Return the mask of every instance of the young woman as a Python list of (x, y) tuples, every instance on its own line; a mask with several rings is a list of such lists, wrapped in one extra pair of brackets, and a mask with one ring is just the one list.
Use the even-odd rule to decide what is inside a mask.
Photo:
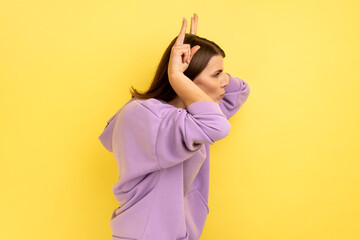
[(224, 51), (215, 43), (196, 35), (198, 18), (195, 13), (191, 23), (190, 34), (185, 34), (187, 21), (184, 17), (180, 33), (170, 44), (162, 58), (150, 88), (144, 93), (139, 93), (135, 89), (131, 90), (132, 98), (109, 119), (105, 128), (99, 139), (106, 149), (112, 153), (118, 165), (119, 180), (113, 187), (113, 193), (121, 206), (114, 210), (110, 222), (113, 240), (125, 239), (146, 240), (199, 240), (208, 214), (209, 170), (209, 149), (211, 145), (227, 136), (230, 130), (229, 118), (237, 112), (247, 99), (250, 91), (246, 82), (223, 71)]

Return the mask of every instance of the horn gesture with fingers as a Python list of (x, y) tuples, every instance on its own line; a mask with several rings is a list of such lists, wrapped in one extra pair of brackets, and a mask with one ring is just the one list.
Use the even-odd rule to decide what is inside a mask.
[[(168, 68), (168, 74), (171, 75), (182, 73), (187, 69), (190, 63), (192, 58), (196, 52), (200, 49), (200, 48), (199, 44), (191, 48), (191, 44), (184, 44), (185, 34), (186, 30), (187, 22), (186, 18), (183, 18), (183, 20), (181, 30), (171, 50)], [(194, 14), (194, 18), (192, 18), (190, 34), (196, 34), (197, 28), (197, 19), (198, 19), (196, 14)]]

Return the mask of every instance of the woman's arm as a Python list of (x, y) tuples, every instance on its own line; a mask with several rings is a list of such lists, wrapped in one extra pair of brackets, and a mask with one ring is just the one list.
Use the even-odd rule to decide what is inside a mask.
[(183, 74), (174, 74), (170, 76), (169, 77), (169, 81), (172, 87), (177, 94), (184, 103), (186, 107), (195, 102), (200, 101), (214, 101), (200, 88), (192, 81), (186, 76)]

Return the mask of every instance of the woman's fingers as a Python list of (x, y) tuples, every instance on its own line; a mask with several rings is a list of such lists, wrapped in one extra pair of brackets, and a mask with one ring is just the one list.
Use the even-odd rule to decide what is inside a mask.
[(190, 63), (191, 59), (191, 49), (189, 47), (189, 56), (188, 54), (189, 58), (188, 63)]
[(189, 48), (188, 44), (184, 44), (184, 45), (177, 46), (173, 46), (172, 51), (172, 53), (171, 54), (175, 56), (180, 56), (182, 58), (182, 62), (187, 62), (188, 58), (188, 48)]
[(190, 62), (192, 59), (192, 58), (196, 52), (201, 48), (199, 47), (201, 46), (197, 45), (192, 48), (191, 49), (190, 53), (190, 57), (189, 64)]
[[(192, 49), (190, 44), (184, 44), (186, 34), (186, 30), (187, 22), (186, 18), (182, 18), (182, 26), (179, 34), (173, 46), (172, 47), (168, 67), (168, 72), (169, 76), (179, 72), (183, 73), (188, 67), (195, 53), (200, 49), (200, 45), (194, 46)], [(196, 35), (197, 28), (197, 24), (198, 18), (196, 13), (191, 20), (191, 33)]]
[(197, 29), (198, 17), (196, 13), (194, 13), (194, 17), (191, 18), (191, 22), (190, 33), (196, 35)]
[(182, 62), (185, 63), (185, 62), (189, 65), (194, 55), (200, 48), (199, 44), (190, 49), (190, 45), (189, 44), (185, 44), (182, 46), (180, 46), (175, 49), (178, 55), (182, 56)]
[(184, 41), (186, 29), (187, 23), (186, 18), (183, 18), (182, 27), (180, 32), (174, 45), (182, 45)]
[(194, 29), (194, 34), (198, 33), (197, 32), (198, 18), (197, 14), (195, 12), (194, 17), (195, 26)]
[(195, 22), (194, 24), (194, 19), (195, 18), (191, 17), (191, 23), (190, 30), (190, 34), (194, 34), (194, 26)]
[(191, 51), (190, 46), (191, 48), (190, 44), (184, 44), (180, 46), (177, 46), (173, 47), (173, 53), (178, 56), (181, 56), (183, 64), (185, 62), (189, 64), (191, 60), (191, 57), (190, 57), (192, 49)]

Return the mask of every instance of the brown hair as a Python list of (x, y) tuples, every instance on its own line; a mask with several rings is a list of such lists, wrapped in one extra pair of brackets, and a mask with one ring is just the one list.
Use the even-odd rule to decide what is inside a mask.
[[(173, 100), (177, 95), (169, 82), (168, 75), (168, 65), (172, 48), (177, 38), (175, 37), (165, 51), (158, 66), (154, 77), (151, 85), (148, 90), (143, 93), (140, 93), (135, 89), (131, 86), (130, 92), (133, 98), (145, 99), (154, 98), (163, 100), (167, 102)], [(208, 63), (211, 58), (216, 55), (220, 55), (225, 58), (225, 52), (215, 43), (206, 39), (193, 34), (185, 33), (184, 44), (190, 44), (190, 48), (199, 45), (200, 49), (195, 53), (191, 60), (190, 64), (184, 73), (189, 79), (193, 80), (201, 73)]]

